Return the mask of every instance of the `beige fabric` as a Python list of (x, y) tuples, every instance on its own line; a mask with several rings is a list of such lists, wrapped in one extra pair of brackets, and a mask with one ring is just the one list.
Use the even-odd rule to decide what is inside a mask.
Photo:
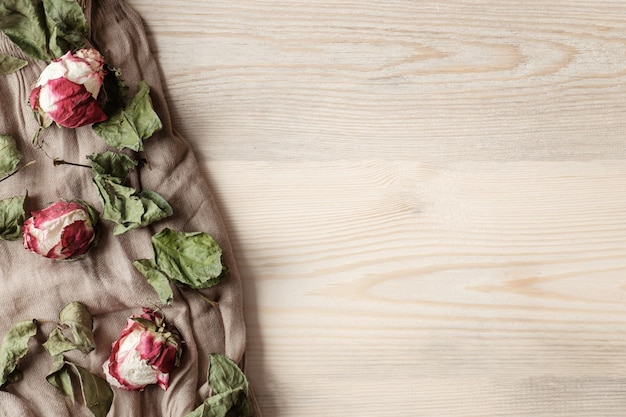
[[(150, 85), (154, 105), (164, 124), (164, 129), (145, 143), (151, 168), (142, 168), (132, 179), (134, 187), (154, 190), (167, 199), (174, 209), (174, 216), (151, 227), (113, 237), (111, 223), (102, 221), (100, 243), (85, 259), (73, 262), (59, 262), (46, 259), (23, 249), (21, 241), (0, 241), (0, 297), (0, 331), (2, 335), (18, 320), (35, 319), (40, 321), (38, 344), (32, 341), (29, 353), (20, 366), (25, 379), (9, 386), (6, 393), (0, 393), (0, 415), (65, 416), (90, 416), (90, 412), (80, 404), (74, 405), (45, 381), (52, 359), (40, 346), (63, 306), (72, 301), (80, 301), (87, 305), (94, 316), (97, 349), (90, 354), (70, 353), (67, 358), (102, 376), (101, 366), (129, 316), (140, 312), (142, 306), (157, 306), (156, 294), (131, 264), (132, 260), (152, 257), (150, 237), (165, 226), (182, 231), (202, 231), (211, 234), (224, 250), (224, 262), (231, 272), (222, 283), (203, 293), (219, 303), (219, 308), (212, 307), (193, 292), (176, 290), (174, 306), (163, 308), (167, 321), (178, 328), (186, 342), (181, 365), (172, 375), (170, 389), (165, 392), (153, 385), (139, 394), (115, 390), (115, 400), (109, 416), (182, 416), (194, 409), (208, 393), (206, 375), (209, 352), (224, 353), (237, 362), (242, 363), (245, 347), (245, 330), (242, 312), (242, 294), (239, 274), (219, 212), (188, 144), (176, 134), (171, 126), (157, 65), (149, 49), (144, 29), (138, 15), (121, 0), (95, 0), (86, 6), (91, 18), (93, 42), (111, 65), (120, 68), (132, 94), (137, 83), (143, 79)], [(53, 166), (52, 157), (87, 164), (86, 155), (107, 150), (106, 144), (86, 126), (75, 130), (52, 127), (42, 133), (43, 149), (35, 149), (30, 142), (38, 127), (27, 102), (30, 91), (45, 63), (29, 60), (30, 65), (21, 71), (0, 78), (0, 133), (12, 135), (25, 155), (24, 161), (37, 160), (36, 164), (0, 183), (0, 199), (28, 193), (27, 210), (36, 210), (60, 199), (83, 199), (99, 209), (100, 205), (89, 169), (66, 166)], [(0, 35), (0, 52), (25, 57), (4, 35)]]

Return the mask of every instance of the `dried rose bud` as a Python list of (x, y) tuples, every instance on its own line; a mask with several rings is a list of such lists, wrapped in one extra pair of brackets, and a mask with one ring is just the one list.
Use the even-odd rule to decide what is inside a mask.
[(96, 49), (81, 49), (73, 54), (69, 52), (51, 62), (43, 71), (30, 95), (29, 104), (38, 116), (41, 125), (46, 128), (54, 122), (63, 127), (73, 128), (104, 121), (107, 117), (100, 106), (97, 100), (105, 76), (104, 59)]
[(59, 201), (39, 211), (32, 212), (32, 216), (23, 223), (23, 242), (26, 249), (48, 258), (60, 260), (70, 260), (79, 258), (91, 248), (95, 242), (97, 232), (95, 228), (98, 219), (97, 212), (90, 206), (84, 202), (70, 201)]
[(113, 343), (110, 358), (102, 365), (107, 380), (112, 386), (130, 391), (143, 390), (147, 385), (156, 384), (166, 391), (169, 385), (169, 374), (179, 363), (182, 350), (180, 337), (176, 331), (166, 326), (163, 316), (160, 312), (144, 308), (143, 314), (131, 316), (128, 320), (118, 339)]

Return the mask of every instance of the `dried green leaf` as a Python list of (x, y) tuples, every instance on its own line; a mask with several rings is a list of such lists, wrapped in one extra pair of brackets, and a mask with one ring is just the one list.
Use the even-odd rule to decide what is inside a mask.
[(63, 355), (58, 354), (53, 357), (53, 362), (49, 373), (46, 377), (46, 380), (65, 395), (70, 398), (73, 404), (75, 403), (75, 397), (71, 378), (70, 371), (66, 365)]
[(167, 201), (157, 193), (149, 190), (138, 192), (133, 188), (123, 184), (131, 170), (136, 166), (136, 162), (123, 154), (108, 152), (102, 154), (94, 154), (89, 156), (91, 163), (93, 175), (93, 181), (97, 189), (103, 206), (102, 217), (115, 223), (113, 234), (118, 235), (132, 229), (143, 227), (172, 215), (173, 210)]
[(106, 380), (95, 375), (83, 368), (75, 365), (73, 366), (79, 375), (79, 379), (84, 405), (97, 417), (106, 417), (113, 401), (113, 392)]
[(62, 355), (56, 355), (54, 359), (50, 373), (46, 378), (49, 383), (54, 386), (71, 399), (74, 404), (79, 397), (79, 394), (73, 391), (75, 386), (80, 387), (80, 397), (83, 403), (92, 413), (96, 417), (106, 417), (112, 404), (114, 395), (112, 390), (106, 380), (71, 362), (65, 361)]
[(55, 56), (49, 51), (48, 44), (47, 29), (45, 13), (41, 0), (5, 0), (0, 3), (0, 28), (14, 44), (21, 48), (24, 53), (33, 58), (46, 61), (51, 60)]
[[(92, 351), (95, 347), (95, 342), (93, 334), (93, 320), (91, 315), (86, 306), (79, 302), (71, 302), (62, 309), (59, 315), (60, 322), (58, 327), (51, 332), (43, 347), (53, 356), (72, 350), (77, 349), (85, 353)], [(64, 329), (70, 332), (71, 338), (66, 335)]]
[(156, 292), (161, 303), (167, 305), (171, 305), (173, 301), (173, 293), (169, 279), (163, 272), (158, 269), (158, 267), (153, 260), (145, 259), (134, 261), (133, 264), (138, 271), (144, 275), (147, 281), (153, 288)]
[(0, 345), (0, 387), (4, 386), (8, 383), (13, 381), (13, 376), (18, 364), (18, 361), (25, 356), (28, 351), (28, 345), (29, 339), (37, 333), (37, 327), (34, 320), (29, 320), (16, 323), (4, 336)]
[(125, 186), (119, 183), (119, 180), (114, 177), (106, 176), (95, 176), (93, 180), (98, 190), (101, 201), (103, 205), (102, 217), (117, 224), (124, 222), (127, 223), (138, 223), (141, 218), (142, 207), (141, 203), (137, 198), (133, 198), (137, 192), (134, 188)]
[[(201, 232), (187, 233), (175, 231), (166, 228), (152, 237), (154, 259), (139, 259), (132, 264), (145, 276), (148, 282), (157, 293), (161, 302), (169, 305), (173, 299), (173, 293), (168, 280), (178, 285), (198, 290), (211, 287), (218, 284), (227, 270), (222, 263), (222, 250), (214, 239), (208, 234)], [(210, 304), (215, 303), (206, 299)]]
[(152, 223), (168, 217), (173, 214), (173, 210), (166, 200), (156, 193), (151, 191), (145, 190), (139, 193), (134, 188), (125, 186), (119, 183), (119, 180), (114, 177), (106, 176), (96, 176), (93, 180), (98, 190), (103, 207), (102, 217), (115, 223), (113, 234), (118, 235), (130, 230), (146, 226)]
[(202, 232), (185, 233), (166, 228), (152, 237), (152, 244), (155, 256), (154, 261), (160, 270), (173, 280), (183, 285), (196, 289), (202, 289), (211, 287), (217, 284), (221, 279), (225, 269), (222, 263), (222, 250), (218, 244), (209, 234)]
[(0, 201), (0, 239), (9, 240), (16, 240), (22, 237), (22, 226), (25, 220), (25, 202), (27, 195), (19, 196), (7, 198)]
[(214, 393), (226, 393), (236, 389), (242, 389), (247, 392), (248, 388), (248, 383), (246, 377), (237, 365), (230, 359), (224, 355), (218, 354), (210, 354), (210, 367), (208, 375), (208, 381), (210, 386)]
[(88, 35), (88, 25), (83, 10), (76, 0), (43, 0), (43, 3), (47, 27), (50, 34), (49, 48), (56, 57), (59, 57), (68, 51), (78, 49), (84, 47), (86, 38)]
[(43, 344), (44, 348), (52, 355), (58, 355), (62, 353), (76, 349), (76, 345), (63, 333), (63, 329), (57, 327), (51, 331), (46, 342)]
[(138, 201), (141, 205), (141, 209), (135, 213), (140, 215), (138, 219), (133, 215), (123, 219), (115, 225), (113, 232), (114, 235), (122, 234), (129, 230), (144, 227), (163, 219), (167, 218), (173, 214), (173, 209), (165, 199), (155, 192), (148, 190), (144, 190), (131, 197), (131, 200)]
[(109, 117), (106, 121), (94, 124), (93, 127), (97, 134), (103, 138), (107, 144), (119, 149), (123, 149), (127, 148), (135, 151), (139, 151), (143, 150), (143, 142), (163, 127), (161, 122), (157, 114), (153, 108), (152, 102), (149, 95), (150, 89), (145, 81), (141, 81), (138, 86), (138, 90), (132, 101), (123, 109), (117, 113)]
[(22, 158), (22, 153), (18, 150), (15, 139), (8, 135), (0, 135), (0, 177), (5, 176), (15, 171)]
[(140, 81), (138, 85), (138, 91), (129, 105), (126, 110), (128, 116), (138, 135), (142, 142), (150, 137), (156, 132), (162, 129), (162, 123), (154, 109), (150, 94), (150, 89), (148, 85), (145, 81)]
[(77, 49), (84, 46), (88, 30), (87, 22), (82, 9), (76, 0), (3, 0), (0, 4), (0, 28), (24, 53), (33, 58), (46, 61), (56, 58), (73, 49)]
[(210, 366), (208, 374), (208, 382), (214, 394), (205, 400), (203, 404), (184, 417), (251, 417), (253, 414), (253, 408), (249, 396), (248, 382), (244, 374), (234, 362), (224, 355), (218, 354), (210, 354)]
[(7, 54), (0, 53), (0, 75), (9, 74), (17, 71), (28, 65), (27, 61), (21, 59)]
[(126, 180), (130, 172), (137, 166), (137, 162), (126, 155), (121, 153), (112, 152), (108, 151), (100, 154), (92, 154), (87, 157), (89, 159), (94, 175), (115, 177), (121, 183)]

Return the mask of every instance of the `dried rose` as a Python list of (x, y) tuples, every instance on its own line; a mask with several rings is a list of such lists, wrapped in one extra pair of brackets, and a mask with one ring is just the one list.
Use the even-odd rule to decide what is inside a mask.
[(104, 121), (107, 117), (97, 100), (105, 76), (104, 59), (96, 49), (81, 49), (73, 54), (69, 52), (51, 62), (43, 71), (30, 95), (29, 105), (37, 113), (41, 127), (48, 127), (54, 122), (61, 126), (73, 128)]
[(143, 390), (147, 385), (156, 384), (166, 391), (169, 385), (169, 374), (179, 363), (182, 350), (180, 337), (177, 332), (166, 325), (162, 313), (145, 308), (142, 314), (131, 316), (128, 320), (118, 339), (113, 343), (110, 358), (102, 365), (107, 380), (112, 386), (130, 391)]
[(94, 245), (97, 233), (96, 226), (98, 219), (97, 212), (86, 203), (75, 201), (59, 201), (39, 211), (31, 212), (32, 216), (23, 223), (23, 242), (26, 249), (48, 258), (60, 260), (69, 260), (76, 259), (82, 256)]

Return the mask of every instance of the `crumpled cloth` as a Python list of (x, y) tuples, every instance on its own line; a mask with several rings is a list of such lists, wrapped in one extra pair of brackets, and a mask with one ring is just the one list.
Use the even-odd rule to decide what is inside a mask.
[[(133, 230), (117, 236), (112, 235), (113, 224), (101, 219), (99, 243), (85, 258), (77, 261), (54, 261), (24, 250), (21, 241), (0, 241), (0, 334), (4, 334), (17, 321), (37, 319), (40, 330), (34, 340), (30, 341), (28, 354), (20, 362), (23, 379), (7, 386), (6, 392), (0, 392), (0, 416), (91, 416), (90, 411), (80, 403), (74, 404), (46, 381), (53, 360), (41, 345), (58, 319), (59, 310), (72, 301), (83, 302), (93, 315), (96, 349), (87, 355), (77, 352), (67, 353), (65, 358), (103, 377), (102, 366), (128, 317), (141, 313), (141, 307), (158, 307), (158, 296), (132, 264), (134, 260), (153, 257), (151, 236), (166, 227), (185, 232), (201, 231), (211, 234), (223, 249), (223, 261), (229, 271), (220, 284), (202, 293), (219, 305), (213, 306), (191, 291), (174, 288), (174, 304), (161, 308), (168, 323), (177, 327), (185, 341), (180, 367), (172, 371), (169, 390), (165, 391), (153, 384), (140, 393), (114, 389), (115, 398), (108, 416), (181, 417), (193, 410), (211, 393), (206, 379), (210, 353), (223, 353), (243, 367), (246, 337), (242, 308), (241, 280), (225, 228), (211, 192), (189, 145), (175, 131), (171, 124), (157, 63), (149, 48), (145, 30), (139, 15), (122, 0), (81, 0), (91, 25), (91, 41), (111, 66), (119, 68), (133, 96), (139, 80), (145, 80), (150, 87), (153, 104), (165, 127), (144, 143), (149, 165), (131, 172), (131, 185), (139, 189), (153, 190), (165, 198), (173, 208), (174, 216), (145, 228)], [(16, 73), (0, 76), (0, 133), (13, 136), (24, 155), (23, 163), (36, 160), (35, 164), (0, 183), (0, 199), (27, 194), (26, 214), (59, 200), (83, 199), (101, 212), (101, 206), (90, 169), (66, 165), (54, 166), (54, 158), (88, 165), (87, 155), (113, 150), (87, 126), (72, 130), (53, 126), (43, 131), (40, 137), (42, 148), (34, 147), (31, 141), (39, 126), (28, 104), (29, 93), (46, 63), (27, 58), (4, 34), (0, 34), (0, 52), (25, 58), (30, 64)], [(253, 400), (258, 417), (261, 413)]]

